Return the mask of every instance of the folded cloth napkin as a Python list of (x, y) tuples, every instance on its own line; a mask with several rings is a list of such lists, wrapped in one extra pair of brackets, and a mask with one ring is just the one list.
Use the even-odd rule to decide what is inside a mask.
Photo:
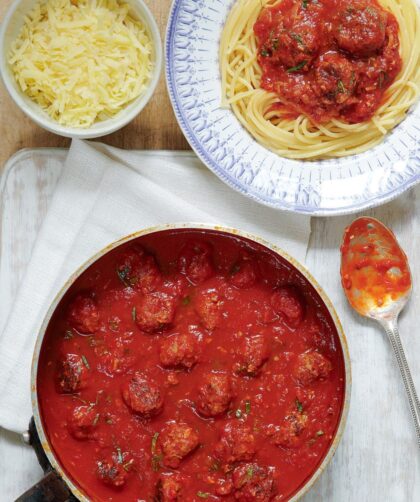
[(26, 431), (31, 413), (30, 386), (30, 373), (32, 354), (36, 337), (49, 304), (71, 273), (88, 258), (111, 242), (137, 230), (164, 223), (194, 222), (215, 223), (248, 231), (278, 245), (300, 260), (304, 261), (310, 233), (310, 217), (283, 213), (260, 205), (231, 190), (208, 170), (191, 153), (124, 151), (100, 144), (74, 140), (69, 151), (63, 172), (58, 182), (46, 217), (39, 234), (28, 266), (0, 340), (0, 426), (19, 433)]

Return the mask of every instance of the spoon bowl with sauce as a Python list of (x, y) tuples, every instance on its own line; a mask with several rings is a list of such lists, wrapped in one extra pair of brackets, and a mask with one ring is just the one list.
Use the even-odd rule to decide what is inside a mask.
[(400, 338), (397, 323), (399, 315), (410, 298), (412, 287), (411, 275), (407, 257), (397, 241), (395, 235), (384, 225), (376, 219), (368, 217), (362, 217), (357, 219), (345, 230), (341, 247), (341, 278), (344, 291), (351, 306), (362, 316), (371, 318), (379, 322), (385, 330), (395, 353), (407, 393), (417, 435), (418, 442), (420, 447), (420, 404), (411, 375)]

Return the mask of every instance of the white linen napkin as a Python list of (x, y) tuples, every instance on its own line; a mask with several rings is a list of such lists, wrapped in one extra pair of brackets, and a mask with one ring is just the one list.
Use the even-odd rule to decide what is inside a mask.
[(0, 340), (0, 427), (20, 433), (26, 430), (31, 413), (30, 386), (30, 373), (32, 354), (36, 337), (44, 316), (53, 298), (65, 281), (75, 269), (92, 255), (111, 242), (137, 230), (164, 223), (195, 222), (216, 223), (245, 230), (260, 236), (278, 245), (302, 262), (305, 258), (310, 232), (310, 217), (280, 212), (258, 204), (233, 191), (203, 166), (195, 156), (186, 152), (156, 152), (124, 151), (101, 144), (74, 140), (69, 151), (65, 166), (38, 237), (28, 266)]

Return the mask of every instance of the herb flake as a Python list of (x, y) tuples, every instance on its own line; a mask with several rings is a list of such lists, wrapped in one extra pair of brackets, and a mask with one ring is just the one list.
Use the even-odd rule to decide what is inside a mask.
[(343, 80), (338, 80), (337, 85), (337, 89), (339, 93), (345, 93), (346, 91), (346, 89), (342, 81)]
[(219, 461), (218, 460), (214, 460), (211, 464), (209, 468), (210, 472), (215, 472), (219, 471), (219, 470), (221, 466)]
[(151, 452), (154, 453), (155, 453), (157, 444), (158, 436), (159, 438), (159, 433), (157, 432), (153, 435), (151, 445)]
[(270, 54), (267, 49), (263, 48), (260, 52), (261, 56), (266, 57), (268, 57)]
[(237, 417), (238, 419), (241, 418), (242, 414), (242, 410), (241, 409), (237, 409), (235, 412), (236, 419)]
[(90, 369), (90, 366), (87, 359), (85, 355), (83, 355), (81, 356), (83, 363), (87, 369)]
[(251, 409), (251, 403), (248, 399), (246, 402), (245, 400), (245, 413), (248, 414), (250, 413)]
[(303, 405), (298, 399), (297, 397), (295, 400), (295, 402), (296, 408), (299, 413), (302, 413), (303, 411)]
[(388, 76), (386, 72), (382, 71), (381, 71), (379, 75), (378, 82), (379, 88), (382, 89), (384, 84), (388, 79)]
[(109, 329), (114, 332), (117, 332), (119, 328), (119, 326), (120, 320), (116, 317), (110, 319), (108, 325), (109, 323)]
[(67, 340), (72, 339), (73, 337), (73, 332), (70, 330), (66, 330), (64, 335), (64, 339)]
[(305, 60), (295, 66), (287, 69), (286, 71), (287, 73), (291, 73), (296, 72), (300, 70), (307, 64), (307, 60)]
[(209, 497), (210, 495), (210, 493), (206, 492), (198, 491), (197, 494), (197, 496), (201, 498), (205, 498), (205, 499)]
[(128, 266), (120, 269), (117, 268), (117, 274), (122, 283), (126, 286), (130, 286), (129, 273), (130, 275), (130, 269)]
[(291, 38), (292, 38), (296, 41), (301, 45), (305, 45), (303, 40), (301, 36), (299, 34), (295, 33), (290, 33)]
[(117, 454), (117, 460), (119, 464), (122, 464), (123, 462), (123, 456), (121, 450), (121, 448), (119, 447), (116, 448)]
[(182, 299), (182, 303), (184, 306), (189, 305), (191, 301), (191, 297), (188, 295), (186, 296)]
[(161, 466), (162, 455), (153, 455), (152, 458), (152, 470), (155, 472), (157, 472)]
[(131, 466), (133, 465), (134, 461), (134, 459), (131, 459), (131, 460), (127, 462), (122, 466), (125, 471), (128, 472), (131, 470)]
[(132, 310), (131, 314), (133, 322), (134, 321), (136, 321), (136, 307), (133, 307)]
[[(272, 51), (273, 51), (277, 50), (279, 43), (279, 39), (273, 35), (275, 35), (275, 34), (274, 30), (271, 30), (269, 34), (269, 39), (271, 43), (271, 47)], [(239, 269), (239, 265), (234, 265), (234, 267), (238, 266), (238, 270)]]

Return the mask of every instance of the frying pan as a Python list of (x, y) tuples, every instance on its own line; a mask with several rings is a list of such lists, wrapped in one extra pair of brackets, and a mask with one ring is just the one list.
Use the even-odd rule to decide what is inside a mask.
[(290, 500), (294, 502), (300, 499), (311, 487), (326, 468), (334, 454), (341, 439), (344, 430), (349, 408), (351, 385), (351, 378), (350, 359), (346, 339), (338, 317), (330, 300), (311, 274), (295, 259), (279, 248), (258, 237), (239, 230), (206, 224), (188, 223), (172, 224), (149, 228), (127, 236), (109, 245), (92, 257), (71, 275), (52, 302), (45, 317), (37, 338), (33, 356), (31, 379), (31, 390), (33, 414), (26, 441), (33, 446), (45, 475), (42, 480), (17, 499), (17, 502), (57, 502), (76, 501), (89, 502), (89, 498), (78, 488), (77, 481), (70, 478), (64, 470), (49, 443), (48, 437), (42, 418), (38, 401), (37, 382), (38, 364), (45, 334), (51, 319), (60, 302), (78, 278), (93, 264), (112, 251), (121, 246), (140, 237), (154, 233), (161, 232), (164, 239), (165, 231), (188, 233), (188, 230), (199, 230), (204, 233), (208, 231), (232, 236), (236, 239), (258, 244), (266, 248), (277, 256), (309, 283), (316, 292), (329, 313), (336, 329), (341, 347), (344, 361), (345, 383), (343, 405), (340, 419), (336, 433), (327, 453), (321, 463), (304, 485)]

